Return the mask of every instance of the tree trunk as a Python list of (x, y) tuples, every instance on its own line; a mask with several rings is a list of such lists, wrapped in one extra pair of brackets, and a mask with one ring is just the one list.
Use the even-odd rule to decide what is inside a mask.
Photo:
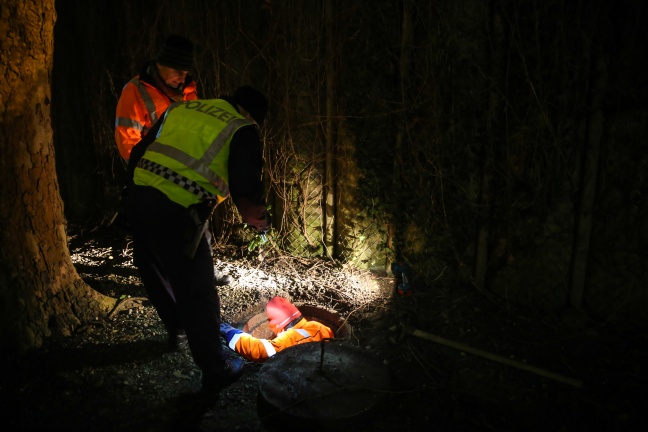
[(493, 202), (493, 178), (492, 165), (494, 164), (496, 140), (495, 124), (497, 120), (501, 96), (498, 93), (497, 87), (502, 81), (502, 68), (505, 33), (504, 25), (500, 11), (495, 4), (491, 3), (490, 17), (491, 21), (490, 29), (492, 40), (490, 67), (490, 76), (491, 84), (489, 92), (485, 143), (482, 155), (482, 174), (480, 187), (479, 208), (475, 253), (474, 276), (474, 284), (480, 288), (486, 288), (486, 282), (489, 258), (489, 242), (491, 226), (491, 214)]
[[(397, 206), (402, 209), (406, 207), (402, 197), (406, 195), (404, 191), (405, 177), (408, 173), (405, 168), (406, 164), (407, 124), (408, 120), (407, 115), (408, 102), (410, 101), (410, 70), (412, 54), (412, 46), (414, 41), (413, 8), (412, 0), (405, 0), (403, 4), (400, 41), (399, 76), (399, 91), (402, 114), (396, 125), (396, 133), (394, 145), (393, 174), (392, 182), (394, 194), (397, 198)], [(393, 258), (397, 261), (402, 260), (402, 252), (403, 239), (394, 239), (394, 234), (399, 231), (397, 225), (402, 225), (402, 221), (392, 220), (388, 228), (389, 236), (387, 241), (390, 249), (394, 251)], [(387, 271), (391, 273), (391, 265), (387, 265)], [(400, 214), (396, 218), (404, 216)], [(402, 230), (400, 236), (402, 237)]]
[(593, 86), (591, 91), (586, 142), (583, 159), (578, 211), (576, 217), (576, 228), (570, 273), (571, 273), (570, 290), (570, 305), (580, 310), (583, 304), (587, 273), (587, 267), (590, 249), (590, 238), (592, 229), (594, 208), (595, 202), (604, 119), (603, 110), (603, 101), (607, 84), (607, 57), (603, 49), (600, 49), (597, 58), (595, 74), (592, 80)]
[(17, 0), (4, 0), (1, 9), (0, 32), (3, 36), (1, 49), (0, 76), (5, 77), (0, 86), (0, 188), (2, 196), (0, 203), (0, 224), (3, 230), (0, 254), (0, 303), (2, 307), (0, 331), (0, 344), (4, 353), (7, 348), (23, 352), (40, 346), (46, 337), (53, 335), (67, 335), (82, 322), (107, 312), (116, 302), (92, 290), (80, 279), (71, 261), (67, 246), (66, 227), (55, 168), (50, 110), (50, 83), (53, 53), (53, 31), (56, 18), (54, 0), (29, 1)]
[(325, 184), (324, 241), (326, 253), (329, 258), (338, 256), (334, 246), (339, 242), (335, 235), (335, 215), (336, 211), (335, 186), (335, 162), (336, 158), (335, 141), (335, 124), (333, 110), (335, 101), (334, 88), (334, 84), (335, 64), (334, 59), (335, 53), (333, 43), (334, 22), (332, 1), (326, 1), (325, 7), (327, 39), (326, 50), (326, 148)]

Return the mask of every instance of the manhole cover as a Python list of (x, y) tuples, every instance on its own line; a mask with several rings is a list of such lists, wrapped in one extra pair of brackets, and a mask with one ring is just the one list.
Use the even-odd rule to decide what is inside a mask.
[(363, 350), (344, 343), (330, 341), (299, 345), (286, 349), (263, 364), (259, 372), (259, 417), (266, 427), (271, 430), (286, 430), (286, 425), (301, 426), (306, 430), (330, 430), (368, 420), (369, 414), (375, 411), (384, 398), (391, 385), (388, 369), (379, 361)]

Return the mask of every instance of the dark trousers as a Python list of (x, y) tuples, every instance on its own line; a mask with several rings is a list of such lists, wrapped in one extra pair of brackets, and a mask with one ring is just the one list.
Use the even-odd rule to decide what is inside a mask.
[(218, 375), (224, 370), (225, 354), (219, 335), (220, 317), (220, 299), (214, 283), (214, 270), (211, 248), (205, 236), (201, 239), (193, 259), (188, 258), (184, 252), (195, 225), (187, 209), (169, 200), (163, 193), (151, 187), (131, 186), (125, 201), (133, 238), (134, 260), (150, 300), (168, 331), (173, 332), (184, 329), (194, 361), (203, 372), (203, 377)]

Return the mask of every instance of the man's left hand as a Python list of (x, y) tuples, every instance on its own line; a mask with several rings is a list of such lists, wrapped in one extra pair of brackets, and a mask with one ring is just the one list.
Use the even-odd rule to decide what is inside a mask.
[(242, 198), (234, 202), (244, 222), (248, 225), (254, 228), (257, 232), (261, 233), (270, 229), (270, 216), (263, 202), (256, 203), (246, 198)]

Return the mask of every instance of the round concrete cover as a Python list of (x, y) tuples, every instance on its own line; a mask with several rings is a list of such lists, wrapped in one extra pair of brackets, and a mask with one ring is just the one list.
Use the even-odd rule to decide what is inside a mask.
[(260, 396), (280, 413), (294, 418), (316, 420), (327, 420), (350, 419), (365, 413), (378, 405), (386, 395), (390, 387), (390, 379), (388, 370), (381, 362), (371, 357), (367, 352), (353, 346), (333, 341), (298, 345), (280, 352), (264, 363), (259, 373)]

